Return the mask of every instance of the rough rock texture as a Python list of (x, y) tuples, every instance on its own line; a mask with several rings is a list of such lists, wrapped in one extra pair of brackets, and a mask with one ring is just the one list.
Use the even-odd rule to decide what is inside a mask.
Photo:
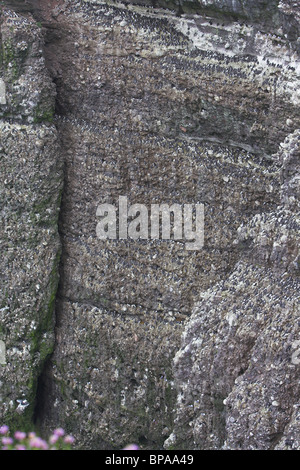
[(211, 449), (299, 449), (299, 350), (299, 231), (300, 227), (299, 210), (299, 164), (300, 132), (296, 131), (287, 138), (278, 154), (274, 156), (283, 163), (281, 193), (282, 205), (274, 212), (258, 214), (237, 231), (237, 243), (248, 243), (248, 247), (228, 278), (202, 293), (203, 300), (196, 305), (192, 316), (186, 324), (181, 348), (175, 358), (175, 381), (178, 387), (177, 413), (173, 433), (165, 443), (166, 447), (183, 447)]
[[(299, 313), (298, 308), (299, 272), (299, 111), (299, 78), (297, 5), (292, 2), (215, 1), (211, 2), (159, 2), (151, 9), (143, 1), (116, 5), (95, 1), (30, 1), (25, 8), (17, 1), (6, 2), (19, 13), (7, 9), (4, 18), (14, 18), (14, 14), (38, 21), (32, 30), (44, 35), (45, 43), (41, 53), (35, 52), (40, 69), (32, 70), (33, 56), (18, 56), (17, 67), (24, 67), (24, 90), (15, 86), (11, 67), (6, 66), (0, 81), (0, 108), (7, 127), (26, 124), (26, 131), (47, 129), (55, 139), (46, 145), (39, 162), (47, 161), (54, 173), (45, 182), (49, 197), (46, 210), (57, 207), (61, 177), (53, 178), (60, 154), (64, 161), (64, 185), (59, 224), (62, 252), (55, 315), (56, 319), (54, 352), (41, 373), (36, 398), (35, 420), (44, 432), (59, 424), (75, 435), (82, 448), (117, 448), (133, 440), (143, 448), (297, 448), (297, 421)], [(200, 251), (187, 251), (183, 240), (99, 240), (96, 235), (96, 209), (101, 202), (117, 205), (119, 196), (127, 196), (128, 203), (205, 204), (205, 245)], [(33, 125), (53, 116), (53, 83), (57, 90), (54, 126)], [(16, 366), (11, 354), (12, 345), (2, 333), (7, 349), (7, 368)], [(25, 279), (41, 275), (34, 268)], [(53, 151), (57, 131), (59, 148)], [(58, 240), (55, 223), (51, 235)], [(51, 269), (43, 263), (42, 268), (50, 275)], [(10, 35), (19, 41), (15, 28)], [(16, 272), (10, 267), (9, 276), (14, 277)], [(42, 91), (31, 97), (32, 89)], [(53, 325), (45, 330), (54, 334)], [(35, 138), (29, 140), (36, 150)]]
[(1, 62), (0, 147), (1, 253), (0, 336), (5, 352), (1, 365), (0, 392), (0, 420), (14, 427), (32, 428), (38, 378), (43, 368), (46, 359), (53, 350), (54, 342), (54, 306), (57, 288), (60, 247), (57, 225), (63, 179), (62, 166), (59, 160), (59, 148), (56, 127), (48, 122), (53, 115), (55, 100), (55, 89), (46, 68), (42, 52), (43, 37), (40, 29), (33, 18), (29, 16), (25, 18), (5, 8), (1, 17)]

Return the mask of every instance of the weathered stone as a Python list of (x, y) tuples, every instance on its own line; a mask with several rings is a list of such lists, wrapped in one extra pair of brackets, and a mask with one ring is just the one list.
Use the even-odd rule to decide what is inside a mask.
[[(10, 124), (0, 121), (1, 195), (1, 261), (0, 336), (6, 347), (6, 366), (1, 366), (1, 421), (8, 422), (12, 427), (23, 426), (30, 427), (35, 405), (37, 382), (45, 360), (53, 350), (54, 340), (54, 319), (53, 312), (58, 280), (58, 268), (60, 245), (57, 229), (58, 211), (62, 186), (62, 174), (58, 159), (57, 133), (53, 126), (36, 126), (16, 124)], [(15, 414), (18, 399), (26, 399), (30, 406), (18, 420)]]
[(3, 9), (1, 19), (1, 75), (3, 84), (1, 88), (5, 90), (5, 99), (1, 100), (0, 118), (11, 119), (28, 124), (43, 122), (49, 122), (53, 121), (55, 101), (55, 87), (45, 66), (45, 61), (43, 53), (43, 44), (44, 40), (41, 27), (37, 25), (36, 21), (29, 15), (25, 17), (11, 11), (7, 9)]
[(228, 278), (202, 294), (203, 300), (195, 307), (192, 317), (186, 324), (181, 348), (175, 358), (175, 382), (178, 387), (177, 413), (174, 430), (165, 443), (166, 448), (173, 447), (215, 449), (298, 449), (299, 419), (298, 403), (299, 391), (299, 365), (298, 361), (299, 339), (299, 236), (300, 227), (299, 209), (291, 212), (291, 201), (299, 207), (298, 185), (291, 186), (291, 182), (299, 179), (299, 130), (288, 137), (279, 153), (273, 157), (283, 162), (281, 194), (284, 205), (277, 208), (276, 212), (258, 214), (238, 230), (238, 241), (244, 243), (249, 240), (248, 248)]
[[(217, 1), (157, 2), (153, 9), (143, 1), (112, 5), (97, 0), (29, 2), (25, 9), (19, 1), (11, 0), (2, 15), (2, 100), (3, 163), (5, 195), (4, 215), (10, 213), (14, 223), (9, 235), (2, 235), (6, 244), (20, 254), (14, 264), (5, 260), (2, 318), (5, 328), (0, 339), (6, 347), (2, 401), (7, 404), (2, 419), (10, 416), (12, 422), (27, 409), (30, 421), (35, 400), (35, 421), (45, 433), (60, 425), (76, 436), (78, 446), (87, 449), (116, 448), (135, 441), (143, 448), (189, 448), (244, 449), (299, 448), (297, 395), (299, 391), (298, 343), (299, 339), (299, 130), (299, 61), (297, 53), (298, 9), (292, 2)], [(205, 226), (203, 249), (189, 252), (182, 240), (98, 240), (96, 208), (102, 203), (117, 205), (120, 196), (126, 196), (129, 204), (204, 204)], [(59, 231), (62, 250), (59, 287), (56, 295), (58, 249), (57, 210), (62, 182), (59, 160), (64, 160), (64, 187), (60, 210)], [(35, 324), (40, 324), (35, 346), (30, 346)], [(42, 219), (51, 232), (36, 234)], [(34, 239), (24, 255), (23, 235), (26, 243)], [(55, 295), (55, 329), (51, 311)], [(20, 288), (29, 304), (20, 303)], [(43, 207), (35, 208), (35, 201), (43, 199)], [(27, 164), (21, 172), (21, 153)], [(34, 384), (29, 395), (29, 380)]]
[(4, 8), (1, 19), (2, 54), (1, 59), (1, 89), (3, 93), (0, 106), (0, 115), (4, 118), (0, 122), (0, 151), (1, 247), (0, 333), (2, 348), (0, 394), (1, 401), (0, 420), (15, 428), (20, 427), (32, 429), (38, 379), (47, 358), (54, 349), (54, 306), (58, 281), (58, 269), (60, 246), (57, 226), (63, 178), (62, 166), (59, 160), (59, 149), (56, 127), (45, 123), (37, 125), (29, 122), (39, 121), (39, 111), (54, 107), (53, 84), (42, 59), (42, 52), (37, 52), (41, 46), (42, 37), (34, 20), (30, 17), (24, 18)]

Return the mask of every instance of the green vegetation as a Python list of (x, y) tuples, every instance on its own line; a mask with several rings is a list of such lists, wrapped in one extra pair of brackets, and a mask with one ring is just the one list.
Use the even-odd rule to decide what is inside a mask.
[(19, 75), (19, 68), (15, 51), (10, 40), (6, 40), (8, 41), (3, 42), (0, 51), (0, 60), (1, 66), (3, 66), (7, 74), (8, 72), (11, 77), (11, 81), (16, 81)]
[(49, 105), (51, 106), (44, 107), (39, 104), (36, 108), (34, 118), (34, 124), (46, 122), (52, 123), (54, 119), (55, 109), (54, 105)]

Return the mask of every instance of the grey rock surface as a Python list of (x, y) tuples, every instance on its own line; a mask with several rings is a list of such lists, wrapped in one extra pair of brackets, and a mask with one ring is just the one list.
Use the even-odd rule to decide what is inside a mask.
[[(26, 415), (15, 411), (15, 404), (27, 409), (27, 424), (33, 419), (45, 435), (58, 424), (75, 436), (79, 447), (97, 449), (117, 448), (134, 441), (143, 449), (268, 449), (299, 448), (299, 361), (299, 104), (298, 9), (294, 2), (215, 1), (147, 4), (143, 2), (60, 1), (38, 2), (32, 0), (24, 8), (19, 1), (9, 1), (1, 16), (2, 60), (0, 83), (0, 105), (2, 138), (3, 216), (6, 224), (1, 239), (14, 261), (3, 259), (3, 299), (1, 340), (5, 346), (1, 398), (5, 405), (1, 420)], [(103, 202), (117, 205), (119, 196), (126, 196), (129, 204), (205, 204), (204, 248), (189, 252), (182, 240), (98, 240), (96, 208)], [(36, 326), (38, 340), (31, 331)], [(7, 235), (8, 218), (11, 232)]]
[(31, 428), (35, 408), (38, 379), (47, 358), (54, 349), (54, 308), (58, 278), (58, 268), (60, 253), (60, 242), (57, 225), (62, 189), (63, 175), (56, 127), (48, 121), (50, 109), (55, 109), (55, 88), (45, 66), (42, 50), (43, 37), (34, 19), (29, 16), (24, 18), (8, 9), (3, 9), (1, 19), (1, 83), (2, 95), (0, 109), (0, 158), (1, 242), (0, 335), (5, 355), (1, 365), (0, 394), (1, 399), (0, 420), (15, 428), (19, 426), (27, 429)]
[[(273, 157), (283, 162), (281, 194), (284, 204), (274, 212), (254, 216), (248, 224), (239, 228), (237, 242), (251, 241), (248, 248), (228, 278), (202, 294), (203, 300), (196, 305), (192, 316), (185, 326), (181, 348), (174, 359), (175, 381), (178, 386), (178, 399), (174, 430), (165, 443), (166, 448), (189, 445), (193, 448), (216, 449), (299, 449), (299, 443), (299, 263), (299, 200), (297, 196), (299, 189), (299, 155), (300, 135), (298, 130), (287, 138), (278, 154)], [(297, 204), (294, 213), (290, 209), (290, 203)]]

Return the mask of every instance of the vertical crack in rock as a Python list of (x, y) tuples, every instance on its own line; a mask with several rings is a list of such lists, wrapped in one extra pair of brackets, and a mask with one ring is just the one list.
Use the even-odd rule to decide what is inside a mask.
[(42, 30), (28, 11), (23, 13), (1, 6), (1, 92), (0, 123), (1, 145), (1, 264), (0, 335), (6, 349), (6, 363), (1, 366), (1, 420), (13, 428), (31, 429), (35, 405), (38, 378), (54, 346), (54, 308), (58, 278), (58, 267), (60, 255), (60, 243), (57, 230), (57, 224), (62, 188), (62, 172), (56, 128), (53, 124), (55, 95), (55, 89), (44, 63)]

